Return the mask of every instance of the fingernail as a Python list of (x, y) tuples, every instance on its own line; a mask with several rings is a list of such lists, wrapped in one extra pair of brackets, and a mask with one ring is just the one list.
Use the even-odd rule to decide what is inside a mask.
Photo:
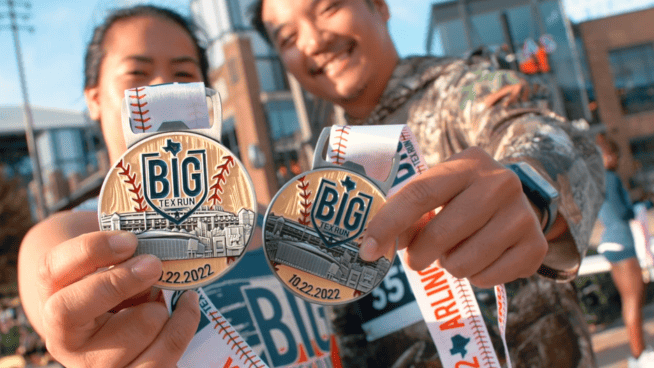
[(359, 249), (359, 257), (365, 261), (372, 261), (376, 260), (375, 255), (378, 245), (374, 238), (368, 237), (366, 236), (363, 241)]
[(136, 262), (131, 269), (134, 275), (138, 278), (142, 280), (146, 280), (151, 279), (160, 275), (161, 271), (160, 260), (156, 257), (152, 255), (146, 254), (136, 258)]
[(185, 291), (184, 294), (187, 294), (186, 298), (190, 299), (189, 300), (194, 306), (199, 304), (199, 294), (196, 292), (192, 290), (187, 290), (189, 291)]
[(129, 232), (121, 232), (114, 235), (109, 238), (108, 241), (110, 248), (116, 253), (122, 253), (130, 251), (134, 251), (137, 241), (137, 239), (135, 235)]

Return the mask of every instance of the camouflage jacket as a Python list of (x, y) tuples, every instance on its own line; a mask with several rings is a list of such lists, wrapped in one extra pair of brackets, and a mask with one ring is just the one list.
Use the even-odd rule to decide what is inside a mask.
[[(528, 162), (553, 184), (560, 194), (558, 210), (566, 219), (573, 239), (550, 245), (550, 250), (539, 273), (548, 277), (534, 276), (507, 284), (509, 303), (507, 340), (514, 367), (595, 367), (589, 334), (572, 285), (564, 282), (574, 278), (587, 248), (590, 233), (603, 199), (603, 167), (601, 157), (591, 138), (576, 129), (563, 118), (547, 110), (547, 90), (531, 85), (518, 73), (507, 70), (494, 70), (487, 61), (419, 57), (402, 60), (396, 68), (376, 108), (366, 119), (358, 120), (346, 116), (349, 124), (408, 124), (416, 136), (428, 164), (432, 166), (469, 147), (480, 146), (502, 163), (521, 161)], [(333, 309), (334, 326), (340, 337), (340, 347), (345, 365), (403, 367), (420, 366), (441, 367), (440, 363), (425, 324), (421, 321), (373, 341), (368, 341), (363, 330), (357, 328), (362, 308), (355, 303)], [(478, 297), (498, 356), (503, 361), (504, 355), (494, 316), (494, 295), (478, 289)]]

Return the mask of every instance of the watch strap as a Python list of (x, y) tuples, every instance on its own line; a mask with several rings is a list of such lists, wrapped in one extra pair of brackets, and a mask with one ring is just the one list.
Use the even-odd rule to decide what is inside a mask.
[(547, 233), (553, 225), (557, 216), (557, 207), (558, 191), (531, 166), (525, 162), (518, 162), (507, 165), (507, 168), (511, 170), (517, 174), (522, 184), (523, 191), (529, 200), (541, 210), (543, 216), (541, 226), (543, 233)]

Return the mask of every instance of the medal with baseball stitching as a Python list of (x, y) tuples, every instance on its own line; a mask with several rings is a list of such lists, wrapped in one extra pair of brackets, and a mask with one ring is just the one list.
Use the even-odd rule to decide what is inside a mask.
[[(128, 150), (107, 174), (101, 190), (98, 213), (101, 230), (127, 230), (137, 235), (138, 245), (134, 255), (153, 254), (162, 260), (163, 272), (156, 286), (167, 289), (184, 289), (195, 288), (211, 282), (226, 272), (245, 252), (254, 230), (256, 215), (256, 200), (251, 180), (244, 167), (234, 154), (218, 142), (221, 135), (221, 108), (218, 94), (201, 83), (189, 83), (142, 87), (126, 90), (122, 108), (123, 130)], [(211, 101), (209, 106), (213, 111), (213, 125), (209, 125), (209, 111), (207, 101)]]
[(273, 272), (290, 291), (311, 302), (329, 305), (347, 303), (363, 297), (379, 285), (391, 267), (396, 250), (395, 246), (375, 262), (363, 261), (359, 256), (359, 248), (369, 221), (385, 202), (385, 194), (390, 187), (397, 172), (399, 159), (395, 159), (392, 171), (384, 184), (365, 176), (364, 168), (348, 161), (341, 165), (331, 164), (321, 158), (321, 152), (329, 135), (329, 129), (325, 129), (321, 134), (314, 157), (313, 169), (292, 179), (275, 195), (264, 217), (263, 236), (264, 253)]

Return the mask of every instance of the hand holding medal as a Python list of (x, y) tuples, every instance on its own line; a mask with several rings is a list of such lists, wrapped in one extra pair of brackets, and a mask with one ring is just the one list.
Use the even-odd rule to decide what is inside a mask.
[(273, 272), (290, 291), (311, 302), (330, 305), (351, 302), (365, 296), (381, 283), (391, 267), (396, 250), (393, 246), (374, 261), (363, 261), (359, 256), (359, 248), (369, 221), (386, 201), (385, 196), (394, 180), (398, 168), (399, 156), (395, 160), (385, 183), (381, 183), (366, 176), (363, 167), (350, 162), (328, 163), (320, 157), (330, 132), (325, 128), (318, 142), (312, 170), (290, 180), (274, 197), (265, 216), (263, 228), (263, 242), (267, 259)]
[[(98, 213), (101, 230), (126, 230), (135, 234), (140, 241), (135, 254), (154, 254), (163, 261), (163, 271), (156, 286), (167, 289), (189, 289), (210, 283), (229, 269), (244, 253), (253, 233), (256, 214), (256, 199), (249, 176), (236, 156), (219, 142), (221, 127), (221, 113), (219, 96), (201, 83), (141, 87), (126, 90), (123, 105), (123, 130), (128, 149), (108, 173), (102, 188)], [(210, 127), (207, 100), (211, 102), (214, 123)]]

